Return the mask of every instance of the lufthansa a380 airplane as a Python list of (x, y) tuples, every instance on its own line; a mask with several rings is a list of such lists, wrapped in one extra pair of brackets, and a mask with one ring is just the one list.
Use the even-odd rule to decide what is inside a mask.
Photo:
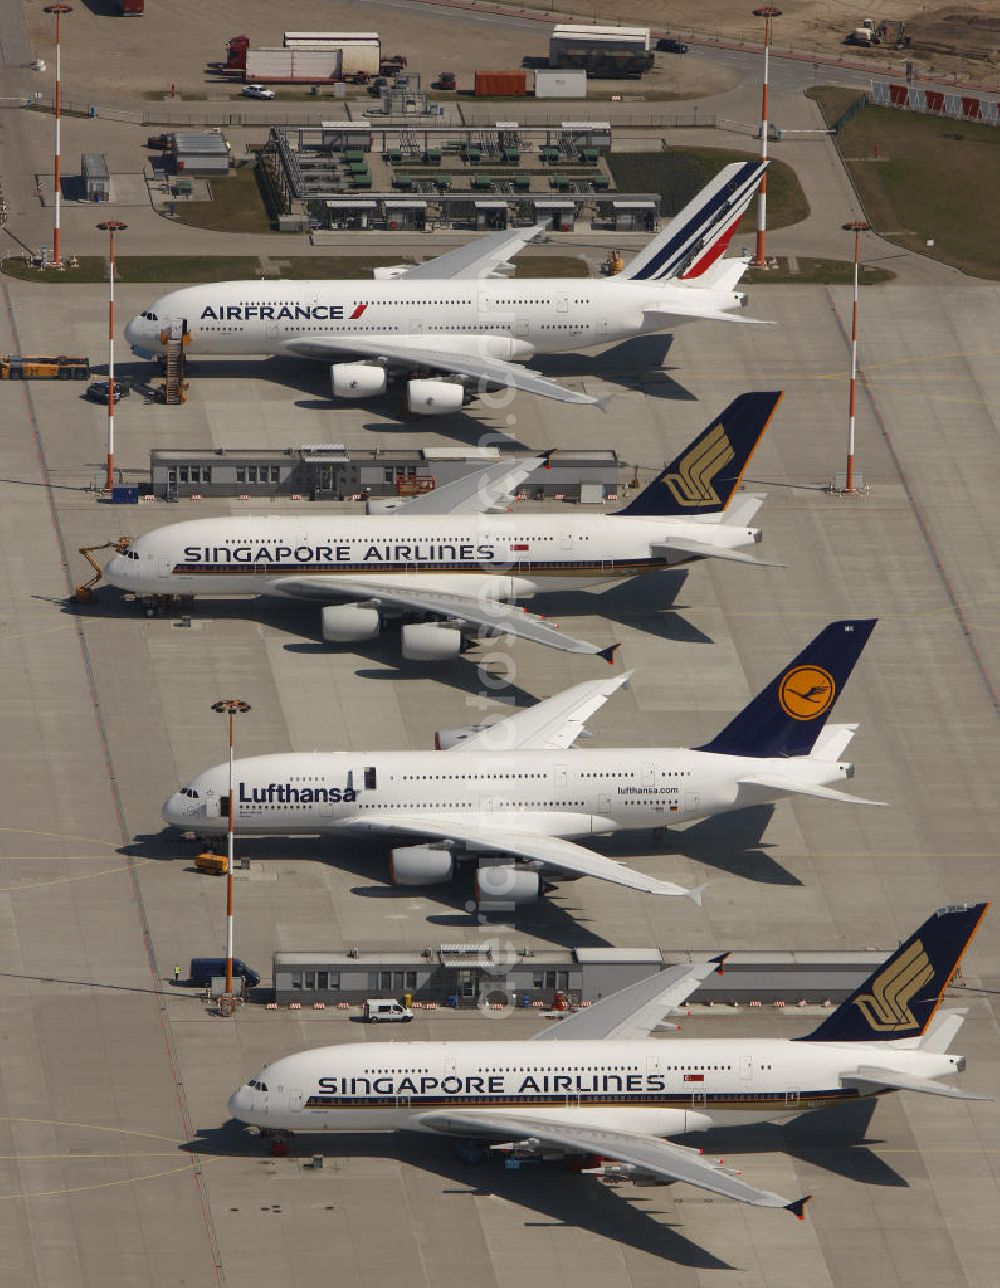
[(334, 397), (357, 399), (383, 394), (392, 379), (405, 378), (407, 410), (423, 416), (454, 412), (486, 389), (508, 387), (566, 402), (604, 406), (607, 401), (571, 390), (518, 364), (536, 353), (570, 352), (667, 329), (697, 319), (749, 322), (729, 312), (747, 301), (735, 288), (750, 262), (745, 258), (719, 262), (756, 191), (766, 165), (750, 162), (726, 166), (615, 278), (496, 280), (513, 255), (544, 230), (543, 226), (501, 232), (415, 266), (376, 272), (376, 281), (240, 281), (184, 288), (161, 297), (127, 325), (124, 337), (138, 356), (153, 357), (164, 350), (168, 333), (184, 331), (190, 355), (285, 354), (328, 361)]
[(512, 603), (548, 589), (580, 588), (614, 581), (706, 557), (764, 563), (738, 548), (760, 540), (760, 530), (747, 527), (764, 498), (747, 494), (731, 501), (750, 457), (780, 401), (781, 393), (743, 393), (628, 506), (613, 514), (489, 513), (543, 462), (541, 458), (493, 466), (399, 505), (391, 513), (260, 516), (193, 520), (158, 529), (135, 540), (107, 563), (105, 573), (110, 583), (135, 594), (223, 595), (257, 593), (322, 603), (322, 635), (328, 641), (353, 644), (376, 638), (392, 620), (402, 620), (401, 644), (404, 658), (427, 661), (451, 659), (477, 638), (505, 632), (562, 650), (613, 658), (615, 646), (603, 649), (563, 634), (556, 626)]
[(804, 1112), (901, 1091), (967, 1100), (989, 1099), (939, 1080), (965, 1070), (965, 1057), (947, 1054), (967, 1011), (938, 1011), (941, 999), (989, 905), (943, 908), (933, 915), (845, 1002), (808, 1035), (798, 1039), (732, 1038), (647, 1040), (666, 1012), (683, 1002), (720, 959), (675, 967), (612, 995), (523, 1041), (353, 1043), (311, 1050), (275, 1060), (233, 1094), (227, 1105), (233, 1118), (270, 1131), (315, 1133), (405, 1130), (493, 1142), (490, 1148), (521, 1157), (584, 1159), (582, 1170), (608, 1180), (654, 1185), (682, 1182), (747, 1204), (790, 1210), (801, 1219), (808, 1196), (794, 1201), (750, 1185), (731, 1167), (666, 1138), (721, 1126), (778, 1121)]
[[(832, 622), (713, 740), (695, 750), (638, 748), (568, 751), (589, 719), (629, 675), (584, 683), (492, 725), (439, 732), (436, 752), (350, 752), (265, 755), (238, 761), (234, 767), (233, 823), (242, 834), (330, 833), (424, 839), (391, 850), (390, 877), (396, 886), (427, 886), (450, 881), (462, 860), (477, 862), (476, 899), (482, 912), (506, 911), (539, 898), (543, 883), (590, 876), (657, 895), (687, 895), (699, 903), (702, 893), (646, 875), (567, 839), (604, 835), (623, 829), (655, 828), (798, 794), (836, 802), (877, 805), (829, 786), (853, 777), (853, 765), (837, 761), (858, 725), (823, 726), (874, 627), (874, 620)], [(229, 763), (199, 774), (164, 803), (163, 816), (167, 823), (201, 834), (223, 833), (227, 828)]]

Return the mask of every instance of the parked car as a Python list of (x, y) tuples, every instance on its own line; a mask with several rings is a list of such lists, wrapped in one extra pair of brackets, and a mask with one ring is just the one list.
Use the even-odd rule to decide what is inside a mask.
[[(99, 380), (91, 383), (87, 389), (85, 395), (89, 400), (106, 405), (109, 397), (109, 382), (105, 380)], [(124, 386), (116, 378), (114, 393), (114, 399), (115, 405), (119, 402), (124, 394), (129, 393), (129, 388)]]
[(246, 97), (256, 99), (271, 100), (276, 97), (275, 92), (264, 85), (260, 84), (248, 84), (243, 87), (242, 91), (242, 95)]
[(685, 43), (679, 40), (665, 37), (658, 40), (656, 46), (656, 50), (662, 52), (669, 52), (682, 55), (688, 52), (689, 46)]

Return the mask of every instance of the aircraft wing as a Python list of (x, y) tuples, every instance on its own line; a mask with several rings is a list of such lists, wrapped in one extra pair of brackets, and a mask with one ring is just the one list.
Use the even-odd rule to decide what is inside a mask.
[(662, 554), (669, 558), (677, 554), (684, 557), (715, 558), (764, 567), (782, 568), (787, 566), (780, 562), (765, 560), (732, 548), (717, 547), (709, 543), (686, 539), (671, 539), (666, 542), (651, 547), (654, 554)]
[(570, 748), (583, 733), (586, 721), (603, 706), (610, 696), (628, 681), (633, 672), (629, 671), (605, 679), (585, 681), (491, 725), (460, 744), (463, 752), (478, 749), (498, 753), (523, 749), (560, 750)]
[(475, 239), (456, 249), (412, 267), (400, 274), (400, 278), (407, 280), (430, 279), (474, 279), (488, 276), (509, 260), (547, 228), (545, 224), (502, 231), (487, 237)]
[(498, 1136), (502, 1141), (521, 1140), (535, 1142), (574, 1154), (593, 1155), (616, 1160), (669, 1182), (681, 1181), (719, 1195), (756, 1206), (786, 1209), (801, 1217), (806, 1198), (792, 1202), (774, 1193), (756, 1188), (741, 1180), (731, 1169), (692, 1150), (656, 1137), (502, 1111), (471, 1111), (458, 1113), (430, 1113), (421, 1117), (422, 1125), (445, 1134)]
[(513, 462), (509, 460), (492, 463), (482, 469), (405, 501), (396, 507), (393, 513), (431, 515), (484, 513), (501, 505), (508, 496), (537, 469), (545, 465), (548, 459), (547, 455), (536, 455)]
[(427, 589), (421, 586), (409, 588), (352, 578), (346, 585), (340, 577), (315, 576), (282, 578), (272, 589), (276, 593), (305, 600), (328, 602), (344, 599), (397, 611), (427, 614), (461, 626), (484, 627), (497, 634), (507, 633), (566, 652), (600, 656), (611, 664), (619, 644), (602, 648), (563, 634), (556, 625), (518, 606), (470, 595)]
[(991, 1101), (993, 1097), (981, 1095), (928, 1078), (875, 1067), (861, 1066), (852, 1074), (843, 1074), (840, 1079), (842, 1086), (857, 1087), (864, 1092), (869, 1092), (889, 1088), (897, 1090), (906, 1090), (953, 1098), (978, 1101)]
[(795, 794), (800, 794), (826, 800), (848, 804), (887, 807), (890, 803), (863, 798), (825, 786), (802, 781), (777, 773), (756, 773), (739, 778), (737, 782), (741, 784), (762, 786), (769, 789)]
[[(455, 374), (572, 404), (599, 406), (603, 411), (609, 398), (598, 398), (569, 389), (518, 364), (491, 356), (447, 351), (447, 336), (434, 337), (443, 347), (439, 349), (404, 334), (378, 337), (320, 335), (288, 341), (282, 346), (288, 352), (314, 358), (354, 355), (417, 367), (430, 367), (447, 374)], [(484, 348), (493, 337), (483, 336)], [(471, 338), (462, 335), (463, 344)]]
[(676, 965), (610, 995), (541, 1030), (533, 1036), (532, 1041), (573, 1040), (630, 1040), (648, 1037), (669, 1011), (685, 1002), (701, 980), (716, 972), (724, 958), (718, 957), (710, 960)]
[(649, 894), (679, 896), (684, 894), (699, 905), (704, 886), (693, 890), (646, 875), (561, 837), (517, 830), (512, 819), (480, 813), (471, 816), (380, 814), (374, 809), (362, 815), (337, 824), (337, 831), (355, 832), (398, 833), (464, 842), (484, 852), (497, 852), (560, 869), (578, 876), (591, 876)]

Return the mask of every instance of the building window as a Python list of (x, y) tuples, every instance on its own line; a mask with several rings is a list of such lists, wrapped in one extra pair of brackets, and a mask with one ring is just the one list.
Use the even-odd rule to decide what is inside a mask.
[(256, 484), (258, 480), (257, 477), (257, 466), (246, 466), (247, 474), (247, 483)]
[(412, 990), (416, 988), (417, 982), (417, 972), (414, 970), (405, 972), (405, 988), (408, 990)]
[(302, 987), (302, 972), (295, 972), (291, 974), (290, 978), (291, 988), (300, 990)]
[(316, 975), (315, 971), (306, 971), (304, 974), (304, 988), (307, 990), (314, 990), (316, 986)]
[(379, 973), (379, 989), (391, 990), (392, 986), (392, 973), (389, 971), (384, 971)]
[(539, 971), (533, 973), (532, 982), (532, 986), (534, 990), (541, 990), (544, 986), (544, 977), (543, 972)]
[(189, 471), (187, 466), (180, 466), (178, 469), (178, 476), (179, 482), (187, 483), (189, 480)]
[(280, 466), (270, 466), (270, 476), (269, 481), (273, 484), (278, 484), (280, 480)]
[(235, 472), (235, 478), (237, 483), (246, 483), (246, 467), (236, 467)]
[(329, 979), (329, 971), (317, 971), (317, 990), (322, 991), (328, 991), (330, 986)]

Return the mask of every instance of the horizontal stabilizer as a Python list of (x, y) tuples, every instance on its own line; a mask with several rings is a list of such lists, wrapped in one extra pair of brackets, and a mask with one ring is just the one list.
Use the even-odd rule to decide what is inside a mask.
[(745, 776), (738, 779), (738, 783), (765, 787), (773, 790), (815, 797), (820, 799), (848, 804), (887, 807), (888, 802), (867, 799), (822, 785), (799, 781), (791, 777), (775, 773), (760, 773)]
[(660, 328), (666, 328), (679, 317), (687, 316), (707, 321), (716, 321), (746, 325), (775, 325), (771, 320), (754, 318), (720, 310), (707, 310), (699, 304), (696, 295), (688, 306), (672, 303), (669, 308), (647, 308), (643, 310), (643, 317)]
[(788, 566), (781, 562), (766, 560), (731, 548), (714, 546), (710, 544), (686, 539), (673, 539), (661, 546), (653, 546), (652, 550), (655, 555), (662, 555), (676, 563), (683, 559), (672, 559), (674, 555), (679, 554), (683, 557), (694, 558), (715, 558), (740, 563), (772, 568), (783, 568)]
[(873, 1091), (885, 1088), (917, 1092), (951, 1098), (976, 1101), (991, 1101), (993, 1097), (978, 1094), (932, 1079), (871, 1066), (862, 1066), (853, 1074), (840, 1075), (842, 1085), (868, 1091)]

